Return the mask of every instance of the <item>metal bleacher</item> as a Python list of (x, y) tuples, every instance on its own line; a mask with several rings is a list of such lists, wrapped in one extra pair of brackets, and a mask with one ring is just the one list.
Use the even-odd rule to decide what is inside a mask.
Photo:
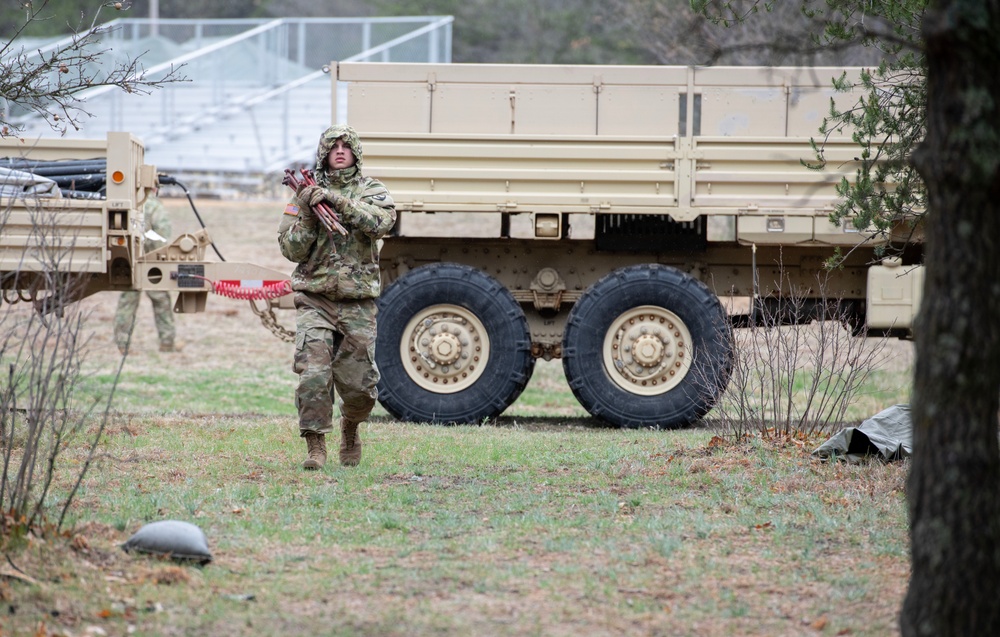
[[(197, 195), (223, 197), (238, 194), (270, 194), (285, 167), (311, 163), (319, 133), (335, 119), (331, 114), (331, 79), (326, 68), (331, 60), (385, 62), (451, 62), (451, 16), (375, 18), (287, 18), (271, 20), (178, 20), (120, 19), (103, 26), (101, 41), (95, 44), (107, 60), (139, 59), (144, 78), (158, 81), (173, 70), (185, 80), (167, 83), (146, 93), (126, 93), (114, 87), (99, 87), (80, 94), (79, 130), (71, 127), (63, 134), (68, 138), (101, 138), (109, 131), (129, 131), (146, 144), (146, 162), (188, 184)], [(22, 127), (21, 138), (51, 137), (59, 134), (37, 116), (11, 114), (11, 121)], [(43, 55), (60, 42), (32, 47)]]

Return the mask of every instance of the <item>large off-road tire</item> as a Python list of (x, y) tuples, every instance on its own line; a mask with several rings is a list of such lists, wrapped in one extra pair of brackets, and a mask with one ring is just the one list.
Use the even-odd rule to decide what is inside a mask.
[(709, 411), (727, 386), (731, 372), (733, 344), (731, 326), (723, 305), (707, 286), (677, 269), (651, 264), (621, 268), (605, 276), (590, 287), (570, 311), (563, 341), (563, 366), (568, 383), (577, 399), (591, 415), (615, 426), (633, 428), (677, 428), (695, 423)]
[(478, 423), (497, 416), (516, 400), (527, 384), (534, 366), (528, 327), (523, 311), (510, 293), (495, 279), (475, 268), (451, 263), (439, 263), (416, 268), (392, 283), (378, 300), (378, 333), (375, 359), (382, 375), (378, 385), (379, 401), (392, 415), (400, 420), (441, 424)]

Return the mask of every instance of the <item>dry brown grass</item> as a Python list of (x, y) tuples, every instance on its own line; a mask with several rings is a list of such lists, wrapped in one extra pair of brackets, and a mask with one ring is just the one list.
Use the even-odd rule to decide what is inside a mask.
[[(74, 512), (81, 518), (73, 539), (31, 540), (27, 548), (12, 553), (12, 563), (34, 582), (9, 577), (1, 588), (12, 634), (28, 633), (42, 621), (51, 634), (124, 634), (249, 635), (290, 633), (408, 635), (881, 635), (897, 634), (896, 618), (908, 577), (903, 489), (907, 464), (831, 464), (815, 461), (801, 445), (757, 441), (717, 448), (707, 432), (537, 431), (498, 427), (421, 427), (378, 421), (366, 427), (366, 457), (359, 469), (304, 473), (297, 466), (301, 449), (287, 435), (289, 419), (257, 422), (236, 416), (229, 418), (147, 417), (113, 435)], [(117, 548), (145, 519), (188, 519), (205, 529), (216, 561), (202, 569), (123, 552)]]

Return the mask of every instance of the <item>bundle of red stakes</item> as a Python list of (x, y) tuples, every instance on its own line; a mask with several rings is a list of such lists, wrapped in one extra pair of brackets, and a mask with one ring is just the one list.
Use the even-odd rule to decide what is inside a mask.
[[(334, 232), (338, 232), (342, 235), (346, 236), (348, 234), (346, 229), (340, 224), (338, 214), (331, 208), (328, 202), (322, 201), (318, 205), (313, 207), (320, 221), (331, 236)], [(300, 187), (317, 185), (311, 171), (305, 169), (301, 169), (302, 180), (299, 180), (291, 169), (284, 169), (285, 176), (282, 181), (283, 184), (288, 186), (298, 193)]]

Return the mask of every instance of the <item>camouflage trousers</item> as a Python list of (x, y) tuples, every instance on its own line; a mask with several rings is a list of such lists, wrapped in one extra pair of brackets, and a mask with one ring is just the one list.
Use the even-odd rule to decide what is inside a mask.
[[(119, 299), (114, 321), (114, 336), (116, 344), (120, 349), (124, 349), (129, 343), (136, 321), (136, 317), (141, 297), (141, 293), (137, 291), (127, 291), (122, 293)], [(152, 303), (154, 318), (160, 344), (172, 346), (175, 341), (175, 331), (171, 300), (169, 293), (165, 291), (152, 291), (146, 293)]]
[(376, 321), (377, 309), (374, 300), (323, 302), (301, 292), (296, 294), (297, 316), (293, 370), (299, 377), (295, 400), (299, 416), (300, 433), (311, 432), (326, 434), (335, 430), (332, 423), (335, 395), (339, 392), (341, 415), (354, 422), (365, 421), (374, 406), (377, 396), (376, 385), (380, 377), (375, 361)]

